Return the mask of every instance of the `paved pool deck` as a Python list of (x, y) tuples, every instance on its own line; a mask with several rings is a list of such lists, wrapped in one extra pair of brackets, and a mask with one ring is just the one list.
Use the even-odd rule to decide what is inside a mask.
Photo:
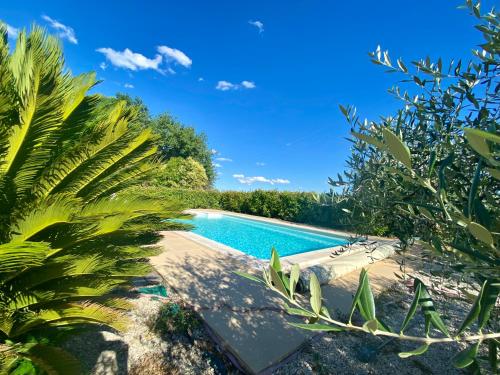
[[(266, 374), (292, 355), (313, 336), (310, 332), (291, 327), (287, 322), (293, 319), (283, 311), (283, 302), (275, 294), (254, 283), (235, 275), (233, 271), (256, 272), (256, 263), (246, 255), (237, 252), (221, 251), (210, 244), (191, 238), (184, 232), (162, 232), (163, 238), (159, 244), (164, 250), (160, 255), (151, 258), (151, 262), (168, 287), (172, 288), (189, 304), (196, 310), (225, 350), (231, 354), (248, 374)], [(325, 303), (331, 309), (345, 314), (349, 309), (353, 295), (357, 287), (360, 268), (367, 264), (359, 264), (353, 268), (350, 264), (342, 276), (322, 286)], [(384, 259), (368, 265), (370, 279), (375, 293), (385, 289), (396, 280), (394, 273), (399, 271), (399, 266), (394, 259)], [(344, 258), (343, 263), (352, 263)]]

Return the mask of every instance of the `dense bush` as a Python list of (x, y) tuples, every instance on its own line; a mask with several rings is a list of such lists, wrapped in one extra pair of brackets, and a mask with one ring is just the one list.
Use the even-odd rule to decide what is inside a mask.
[(185, 158), (179, 157), (172, 157), (161, 167), (156, 175), (155, 181), (158, 185), (171, 188), (176, 188), (193, 189), (197, 190), (206, 188), (209, 184), (208, 178), (204, 168), (199, 162), (190, 157)]

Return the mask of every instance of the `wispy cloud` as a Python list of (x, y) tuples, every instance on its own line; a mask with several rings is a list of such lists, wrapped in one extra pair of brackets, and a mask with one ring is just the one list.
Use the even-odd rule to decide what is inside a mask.
[(135, 86), (129, 83), (125, 83), (124, 86), (126, 88), (133, 89), (134, 87)]
[(6, 27), (7, 31), (7, 36), (12, 39), (16, 38), (19, 32), (19, 29), (12, 26), (6, 23), (4, 23)]
[(104, 62), (101, 62), (99, 65), (99, 66), (102, 70), (106, 70), (107, 66), (108, 65)]
[(179, 64), (187, 68), (191, 67), (192, 63), (192, 60), (183, 52), (177, 49), (166, 46), (158, 46), (157, 49), (158, 52), (163, 55), (166, 56), (167, 60), (172, 61), (174, 61)]
[(219, 151), (215, 149), (211, 149), (211, 153), (212, 155), (216, 155), (219, 154)]
[(254, 21), (251, 20), (247, 22), (249, 23), (249, 24), (257, 28), (259, 32), (259, 34), (262, 34), (264, 31), (264, 26), (263, 22), (259, 21), (260, 20), (256, 20)]
[(213, 166), (217, 168), (221, 168), (223, 166), (219, 163), (213, 163)]
[(251, 81), (247, 81), (245, 80), (241, 82), (241, 84), (244, 88), (248, 89), (252, 89), (256, 87), (255, 83)]
[(204, 80), (204, 78), (203, 77), (199, 77), (198, 80), (199, 82), (203, 82)]
[(237, 179), (241, 184), (252, 185), (250, 184), (257, 183), (267, 183), (272, 185), (279, 184), (288, 184), (291, 182), (287, 179), (279, 178), (270, 179), (262, 176), (253, 176), (253, 177), (242, 175), (244, 174), (233, 174), (233, 178)]
[(256, 165), (259, 166), (264, 166), (267, 164), (264, 162), (256, 162)]
[(240, 83), (241, 84), (233, 83), (232, 83), (228, 81), (222, 80), (217, 82), (217, 84), (215, 88), (218, 90), (223, 91), (235, 90), (242, 89), (252, 89), (256, 88), (256, 86), (254, 82), (245, 80)]
[(96, 51), (104, 54), (108, 61), (113, 65), (120, 68), (128, 69), (133, 71), (150, 69), (155, 70), (162, 73), (166, 72), (159, 67), (162, 61), (162, 56), (158, 54), (152, 59), (146, 57), (140, 53), (136, 53), (127, 48), (122, 51), (117, 51), (111, 48), (98, 48)]
[(223, 162), (232, 162), (233, 160), (229, 158), (223, 157), (217, 157), (215, 160)]
[(60, 38), (68, 40), (69, 42), (74, 44), (78, 44), (78, 40), (77, 39), (73, 28), (63, 24), (60, 22), (52, 18), (47, 15), (41, 15), (42, 19), (49, 23), (49, 26), (56, 30), (57, 34)]

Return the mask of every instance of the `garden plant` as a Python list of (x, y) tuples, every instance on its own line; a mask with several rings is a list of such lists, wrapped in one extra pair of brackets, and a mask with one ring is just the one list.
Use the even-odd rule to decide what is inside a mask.
[[(345, 211), (358, 228), (369, 228), (372, 223), (384, 223), (401, 241), (403, 251), (416, 241), (424, 248), (424, 260), (438, 266), (439, 280), (453, 284), (457, 279), (476, 295), (469, 312), (459, 327), (447, 327), (433, 302), (430, 289), (418, 278), (413, 279), (414, 299), (404, 320), (397, 329), (378, 319), (367, 271), (362, 271), (347, 322), (332, 318), (322, 300), (320, 283), (314, 274), (310, 278), (310, 308), (297, 298), (296, 288), (300, 277), (297, 264), (287, 274), (281, 267), (278, 255), (274, 250), (269, 267), (261, 278), (245, 275), (275, 291), (287, 301), (289, 314), (304, 317), (308, 322), (293, 325), (305, 329), (320, 331), (363, 331), (371, 334), (415, 342), (415, 350), (398, 354), (403, 358), (424, 354), (431, 345), (460, 342), (468, 345), (453, 358), (454, 366), (479, 372), (482, 367), (497, 373), (500, 342), (497, 301), (500, 288), (500, 199), (500, 138), (499, 134), (500, 96), (500, 16), (495, 10), (482, 15), (479, 2), (467, 1), (466, 7), (480, 23), (476, 27), (485, 38), (470, 62), (455, 61), (446, 64), (440, 59), (434, 62), (427, 58), (407, 64), (401, 58), (391, 62), (389, 54), (379, 48), (370, 55), (373, 62), (386, 68), (389, 72), (403, 75), (402, 83), (412, 83), (417, 85), (404, 91), (399, 87), (392, 88), (389, 92), (402, 102), (402, 108), (394, 116), (384, 117), (378, 122), (361, 120), (353, 107), (340, 107), (351, 127), (352, 154), (348, 162), (349, 170), (331, 184), (344, 187), (342, 193), (332, 193), (332, 198), (350, 202)], [(424, 316), (424, 336), (416, 336), (404, 334), (418, 311)], [(363, 325), (355, 325), (351, 319), (356, 309), (365, 321)], [(487, 351), (487, 356), (478, 355), (482, 350)]]
[(59, 40), (35, 25), (30, 33), (20, 32), (13, 52), (9, 51), (6, 26), (0, 24), (0, 373), (25, 374), (37, 373), (58, 374), (76, 374), (80, 372), (78, 361), (57, 345), (63, 337), (89, 325), (106, 325), (115, 329), (122, 329), (127, 323), (124, 312), (128, 305), (117, 291), (132, 277), (146, 274), (149, 270), (145, 257), (155, 253), (155, 248), (141, 245), (157, 243), (157, 236), (153, 230), (161, 227), (161, 220), (173, 213), (174, 205), (163, 200), (145, 199), (122, 191), (148, 178), (157, 168), (155, 138), (149, 129), (135, 130), (128, 125), (136, 119), (137, 111), (121, 100), (109, 106), (104, 97), (87, 93), (97, 82), (93, 73), (74, 76), (65, 69)]

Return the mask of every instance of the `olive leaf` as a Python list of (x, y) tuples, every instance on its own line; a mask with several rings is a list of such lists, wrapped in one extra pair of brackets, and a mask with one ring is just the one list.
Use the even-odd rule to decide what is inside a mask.
[(496, 302), (500, 289), (492, 280), (485, 280), (483, 284), (479, 294), (475, 300), (473, 305), (469, 313), (462, 324), (457, 333), (459, 335), (474, 322), (474, 320), (478, 319), (478, 326), (481, 330), (484, 327), (488, 320), (492, 309)]
[(310, 277), (310, 291), (311, 295), (310, 299), (310, 303), (313, 310), (317, 315), (319, 315), (321, 311), (321, 303), (322, 305), (321, 298), (321, 287), (316, 275), (313, 272)]
[(288, 296), (288, 293), (283, 282), (281, 278), (272, 266), (271, 268), (270, 266), (269, 270), (271, 277), (271, 279), (275, 288), (286, 296)]
[(374, 146), (381, 151), (382, 151), (386, 148), (383, 142), (382, 142), (376, 138), (368, 135), (351, 131), (351, 134), (355, 137), (365, 142)]
[(433, 301), (426, 287), (422, 282), (422, 281), (416, 278), (415, 281), (415, 290), (420, 284), (420, 291), (419, 295), (420, 297), (418, 301), (422, 311), (424, 315), (425, 320), (426, 332), (428, 332), (431, 325), (438, 330), (444, 334), (449, 337), (449, 333), (441, 318), (440, 314), (435, 309)]
[(494, 240), (492, 235), (490, 231), (481, 225), (477, 223), (473, 222), (470, 222), (467, 227), (470, 233), (478, 240), (488, 245), (489, 246), (493, 246), (494, 242)]
[(264, 280), (261, 279), (253, 275), (246, 273), (238, 271), (233, 271), (233, 273), (237, 275), (248, 279), (255, 282), (265, 284)]
[(389, 151), (394, 158), (403, 164), (409, 169), (412, 169), (411, 155), (408, 146), (402, 142), (400, 138), (390, 130), (387, 128), (383, 128), (382, 130), (385, 144), (387, 145)]
[(481, 342), (478, 342), (463, 350), (453, 357), (452, 361), (453, 365), (457, 368), (464, 368), (469, 366), (475, 361), (480, 343)]
[(315, 323), (313, 324), (299, 323), (295, 323), (289, 322), (290, 325), (299, 328), (314, 331), (330, 331), (339, 332), (345, 330), (341, 327), (331, 325), (319, 324)]
[(316, 317), (316, 315), (308, 311), (300, 308), (296, 308), (287, 306), (286, 308), (286, 312), (291, 315), (294, 315), (306, 317)]
[(398, 353), (398, 356), (401, 358), (406, 358), (417, 355), (421, 355), (425, 353), (428, 350), (429, 346), (428, 344), (424, 344), (411, 351), (406, 352), (402, 352)]
[(270, 266), (271, 267), (277, 272), (281, 272), (282, 270), (279, 255), (274, 247), (273, 247), (271, 251), (271, 255)]
[(411, 305), (402, 325), (400, 332), (402, 334), (415, 314), (418, 306), (419, 304), (421, 289), (421, 283), (414, 283), (415, 294)]
[(290, 276), (290, 289), (289, 287), (290, 293), (290, 298), (293, 299), (294, 297), (295, 290), (299, 280), (300, 273), (300, 269), (298, 264), (294, 264), (291, 269)]

